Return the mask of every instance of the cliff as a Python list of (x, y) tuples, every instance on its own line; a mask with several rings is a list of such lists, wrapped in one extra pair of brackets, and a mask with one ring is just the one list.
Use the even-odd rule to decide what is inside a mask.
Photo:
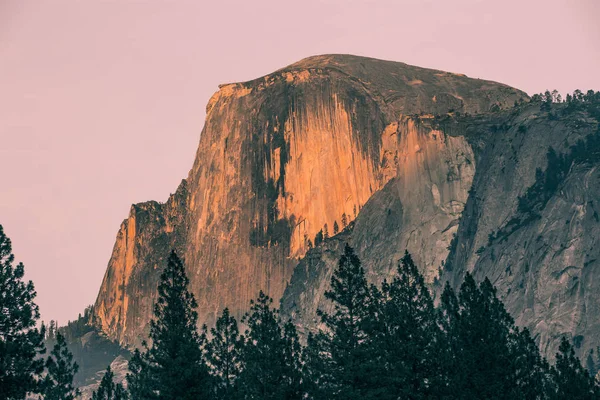
[[(291, 317), (304, 335), (318, 326), (317, 308), (327, 309), (332, 307), (323, 296), (344, 244), (348, 242), (356, 248), (371, 281), (378, 282), (390, 276), (405, 248), (413, 253), (435, 292), (439, 295), (446, 280), (458, 290), (467, 270), (480, 280), (487, 276), (498, 289), (498, 293), (518, 325), (528, 327), (545, 355), (553, 360), (563, 335), (572, 340), (581, 358), (600, 345), (599, 270), (600, 250), (596, 244), (600, 226), (598, 214), (600, 149), (599, 109), (588, 110), (555, 104), (550, 111), (541, 111), (540, 104), (524, 104), (509, 110), (475, 116), (448, 115), (434, 118), (419, 118), (420, 131), (439, 134), (460, 144), (451, 148), (449, 139), (445, 160), (438, 148), (437, 158), (428, 163), (408, 162), (399, 168), (397, 175), (369, 199), (352, 225), (345, 231), (309, 252), (296, 268), (282, 299), (283, 312)], [(416, 160), (428, 158), (423, 153)], [(446, 172), (442, 166), (453, 166)]]
[(132, 206), (129, 218), (123, 222), (94, 308), (97, 325), (112, 338), (123, 344), (136, 344), (145, 335), (155, 299), (158, 276), (170, 248), (175, 248), (185, 259), (201, 322), (211, 324), (225, 305), (239, 316), (261, 289), (277, 300), (283, 297), (287, 311), (300, 304), (303, 315), (311, 314), (307, 303), (318, 304), (330, 271), (310, 265), (315, 252), (324, 252), (333, 261), (339, 252), (325, 247), (313, 250), (305, 259), (309, 240), (324, 228), (333, 236), (334, 224), (344, 228), (342, 221), (350, 221), (350, 226), (326, 243), (340, 242), (347, 234), (365, 260), (374, 262), (368, 273), (375, 279), (388, 274), (405, 247), (412, 251), (430, 283), (434, 283), (446, 258), (479, 167), (474, 145), (464, 134), (449, 134), (431, 123), (433, 116), (450, 113), (475, 114), (511, 107), (515, 102), (529, 99), (525, 93), (501, 84), (399, 63), (345, 55), (326, 55), (306, 59), (254, 81), (222, 85), (208, 103), (206, 120), (192, 170), (166, 204), (151, 202)]
[(492, 119), (469, 121), (459, 125), (475, 134), (470, 141), (477, 155), (478, 169), (443, 276), (458, 286), (466, 271), (471, 271), (478, 280), (486, 276), (497, 286), (504, 302), (518, 324), (529, 327), (538, 342), (543, 353), (551, 357), (557, 352), (561, 336), (571, 339), (582, 359), (600, 344), (600, 271), (598, 264), (600, 253), (597, 242), (600, 232), (599, 204), (600, 192), (600, 155), (598, 141), (600, 137), (598, 103), (588, 110), (573, 108), (562, 104), (553, 106), (551, 111), (540, 111), (539, 105), (532, 105)]

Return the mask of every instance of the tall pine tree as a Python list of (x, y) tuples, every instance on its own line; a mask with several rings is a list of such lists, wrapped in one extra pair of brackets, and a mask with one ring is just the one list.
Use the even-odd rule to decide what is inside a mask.
[(446, 396), (467, 399), (495, 399), (512, 398), (535, 399), (543, 393), (547, 385), (547, 365), (526, 330), (520, 331), (496, 295), (496, 291), (487, 278), (478, 286), (471, 274), (467, 274), (457, 297), (447, 284), (441, 298), (440, 323), (444, 332), (445, 351), (440, 352), (444, 370)]
[(334, 308), (332, 314), (319, 309), (318, 314), (325, 328), (315, 335), (309, 337), (309, 346), (313, 347), (308, 351), (309, 375), (311, 382), (311, 397), (321, 399), (362, 399), (371, 388), (366, 379), (365, 368), (369, 366), (370, 356), (366, 344), (368, 337), (366, 329), (369, 311), (369, 290), (361, 262), (347, 243), (331, 279), (331, 289), (325, 293), (325, 297), (332, 302)]
[(148, 400), (159, 399), (154, 389), (155, 386), (153, 382), (148, 360), (148, 354), (147, 350), (142, 353), (139, 349), (135, 349), (128, 364), (129, 371), (126, 377), (128, 387), (128, 391), (132, 400)]
[(277, 309), (272, 308), (272, 300), (261, 291), (256, 301), (251, 301), (251, 311), (244, 317), (243, 321), (248, 327), (241, 341), (241, 352), (242, 368), (236, 384), (240, 398), (245, 399), (276, 400), (299, 400), (304, 398), (303, 383), (301, 372), (301, 348), (295, 328), (290, 322), (282, 327)]
[(221, 316), (217, 319), (215, 327), (210, 330), (211, 335), (211, 339), (206, 346), (206, 357), (209, 368), (214, 378), (217, 399), (231, 399), (234, 395), (235, 381), (239, 374), (240, 370), (240, 339), (237, 320), (230, 313), (229, 309), (225, 307)]
[(162, 400), (190, 400), (209, 398), (211, 394), (210, 376), (202, 354), (202, 339), (197, 330), (197, 314), (195, 310), (197, 305), (193, 295), (188, 290), (189, 281), (186, 275), (184, 266), (173, 250), (169, 257), (167, 266), (161, 275), (158, 291), (159, 296), (154, 309), (154, 318), (150, 324), (150, 346), (146, 345), (144, 353), (134, 353), (128, 379), (133, 389), (131, 393), (134, 399), (156, 398)]
[(594, 379), (585, 368), (583, 368), (579, 360), (576, 356), (573, 348), (567, 339), (563, 337), (560, 344), (559, 351), (556, 355), (556, 364), (552, 367), (551, 372), (553, 387), (550, 399), (591, 400), (600, 398), (600, 390)]
[(44, 365), (43, 359), (37, 356), (45, 352), (44, 341), (44, 330), (36, 329), (36, 323), (40, 316), (38, 306), (33, 302), (36, 295), (33, 283), (24, 281), (24, 267), (22, 263), (13, 266), (14, 257), (10, 240), (5, 234), (0, 224), (0, 397), (7, 399), (24, 399), (27, 393), (36, 391), (36, 377), (43, 371)]
[(376, 397), (380, 399), (420, 399), (433, 397), (438, 390), (440, 372), (438, 360), (438, 348), (441, 344), (433, 301), (423, 277), (407, 251), (398, 266), (397, 274), (390, 284), (384, 281), (380, 291), (374, 291), (374, 306), (370, 315), (372, 319), (370, 326), (370, 361), (374, 366), (372, 376), (375, 385), (379, 390)]
[(56, 332), (56, 342), (49, 356), (46, 361), (46, 373), (40, 384), (43, 400), (73, 400), (80, 395), (80, 391), (74, 386), (73, 381), (79, 367), (73, 360), (73, 356), (67, 347), (66, 340), (60, 332)]
[(114, 380), (114, 375), (109, 365), (103, 377), (97, 390), (93, 392), (92, 396), (92, 400), (127, 400), (128, 398), (127, 393), (121, 384), (115, 384), (113, 378)]

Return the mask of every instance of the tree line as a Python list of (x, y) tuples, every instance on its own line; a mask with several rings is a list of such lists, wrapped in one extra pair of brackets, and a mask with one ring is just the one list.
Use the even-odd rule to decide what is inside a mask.
[[(563, 339), (554, 365), (550, 365), (542, 355), (527, 329), (517, 327), (488, 279), (478, 284), (468, 273), (457, 294), (447, 283), (437, 306), (410, 254), (406, 253), (399, 263), (394, 278), (379, 285), (368, 284), (363, 266), (352, 248), (346, 244), (325, 295), (331, 306), (318, 311), (319, 326), (302, 344), (293, 322), (284, 320), (270, 298), (261, 292), (239, 324), (227, 308), (223, 310), (214, 327), (197, 329), (196, 299), (188, 290), (188, 280), (183, 263), (173, 251), (161, 275), (149, 338), (131, 357), (125, 386), (114, 382), (113, 372), (108, 368), (92, 398), (96, 400), (198, 399), (450, 399), (600, 399), (600, 391), (595, 379), (581, 364), (568, 340)], [(2, 286), (0, 326), (0, 398), (23, 399), (28, 395), (43, 399), (75, 399), (79, 394), (71, 382), (77, 369), (59, 332), (55, 332), (56, 344), (49, 357), (44, 358), (43, 340), (45, 328), (36, 329), (35, 322), (39, 317), (33, 284), (24, 282), (22, 263), (14, 267), (10, 244), (0, 226), (0, 282)]]
[[(78, 372), (78, 367), (67, 347), (65, 337), (52, 326), (48, 331), (44, 325), (37, 326), (40, 315), (38, 306), (34, 302), (36, 295), (33, 282), (24, 280), (24, 267), (22, 263), (14, 264), (11, 240), (5, 235), (2, 225), (0, 225), (0, 398), (9, 400), (30, 398), (52, 400), (71, 400), (80, 395), (79, 390), (73, 386), (73, 377)], [(46, 357), (45, 339), (51, 339), (54, 344)]]

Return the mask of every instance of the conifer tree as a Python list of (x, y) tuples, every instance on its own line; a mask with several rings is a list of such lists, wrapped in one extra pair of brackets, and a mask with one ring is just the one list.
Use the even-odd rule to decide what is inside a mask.
[(132, 400), (148, 400), (159, 399), (154, 389), (155, 385), (152, 381), (153, 376), (151, 374), (149, 363), (147, 359), (148, 355), (146, 350), (143, 354), (139, 349), (135, 349), (128, 364), (128, 372), (126, 377), (127, 381), (129, 394)]
[(339, 233), (339, 226), (337, 222), (338, 221), (334, 221), (333, 230), (333, 234), (336, 235)]
[(471, 275), (467, 274), (459, 292), (458, 301), (460, 308), (460, 317), (453, 321), (456, 325), (454, 332), (457, 336), (450, 338), (458, 342), (458, 346), (454, 348), (460, 365), (453, 365), (453, 370), (456, 374), (453, 383), (455, 389), (454, 393), (461, 393), (468, 398), (496, 398), (507, 393), (506, 389), (510, 384), (510, 374), (507, 370), (510, 366), (508, 343), (509, 328), (512, 323), (511, 317), (490, 298), (493, 294), (489, 287), (489, 280), (485, 284), (485, 294), (480, 290)]
[(43, 400), (72, 400), (79, 396), (80, 392), (73, 384), (73, 380), (79, 368), (77, 364), (73, 360), (73, 356), (67, 347), (66, 340), (60, 332), (56, 332), (56, 342), (45, 364), (46, 370), (46, 374), (40, 384)]
[(347, 214), (343, 213), (341, 219), (343, 228), (346, 228), (348, 224)]
[(513, 378), (514, 387), (511, 393), (520, 398), (527, 400), (531, 400), (546, 399), (550, 388), (550, 367), (547, 361), (540, 353), (538, 346), (532, 338), (527, 328), (521, 329), (515, 328), (515, 332), (512, 337), (511, 355), (513, 368)]
[(97, 390), (93, 392), (92, 396), (92, 400), (127, 400), (128, 396), (125, 390), (121, 384), (115, 384), (113, 378), (114, 380), (114, 375), (111, 370), (110, 366), (108, 366), (104, 375)]
[(206, 345), (206, 357), (209, 368), (215, 382), (216, 399), (229, 399), (234, 396), (235, 380), (238, 376), (240, 371), (240, 339), (237, 321), (230, 313), (228, 308), (224, 308), (221, 316), (217, 319), (215, 327), (210, 330), (212, 338)]
[(251, 311), (245, 315), (243, 322), (247, 324), (248, 328), (241, 340), (241, 350), (242, 368), (237, 383), (237, 391), (242, 399), (281, 400), (304, 399), (300, 366), (301, 358), (301, 348), (295, 328), (291, 323), (285, 325), (282, 330), (278, 310), (271, 307), (273, 301), (261, 291), (256, 301), (251, 301)]
[(371, 361), (374, 365), (372, 376), (377, 379), (374, 386), (381, 388), (378, 399), (396, 399), (401, 398), (414, 399), (429, 398), (436, 393), (440, 375), (437, 349), (441, 344), (433, 301), (423, 278), (409, 253), (407, 251), (398, 266), (397, 274), (391, 283), (384, 282), (380, 291), (374, 291), (373, 311), (369, 314), (373, 317), (370, 348)]
[(579, 360), (576, 356), (573, 348), (567, 339), (563, 337), (560, 344), (559, 351), (556, 355), (556, 363), (551, 370), (553, 385), (553, 390), (551, 395), (551, 399), (591, 400), (600, 398), (600, 391), (596, 383), (594, 378), (589, 375), (588, 371), (583, 368)]
[(323, 242), (324, 238), (323, 232), (321, 229), (316, 235), (314, 239), (314, 243), (315, 247), (320, 245)]
[(368, 307), (369, 291), (364, 272), (359, 259), (350, 246), (346, 244), (344, 252), (339, 261), (338, 265), (331, 278), (331, 289), (325, 293), (326, 298), (332, 302), (334, 307), (333, 314), (318, 309), (318, 314), (326, 329), (309, 338), (309, 345), (313, 347), (309, 352), (309, 375), (312, 382), (311, 395), (315, 398), (340, 399), (360, 399), (370, 388), (365, 381), (365, 367), (369, 366), (366, 342), (367, 338), (366, 323), (368, 316)]
[(43, 371), (44, 363), (43, 359), (37, 356), (45, 352), (44, 339), (45, 334), (44, 329), (36, 329), (36, 323), (40, 317), (38, 307), (34, 302), (36, 294), (33, 283), (24, 281), (24, 267), (22, 263), (13, 266), (14, 257), (10, 240), (5, 234), (2, 226), (0, 224), (0, 389), (3, 399), (24, 399), (27, 393), (36, 391), (36, 376)]
[(467, 273), (457, 299), (452, 289), (447, 285), (441, 298), (440, 323), (444, 332), (444, 340), (446, 348), (441, 357), (445, 374), (445, 385), (446, 395), (451, 397), (496, 399), (509, 398), (536, 399), (547, 389), (547, 365), (526, 330), (519, 331), (502, 303), (496, 296), (496, 291), (487, 278), (478, 287), (471, 275)]
[(210, 376), (202, 354), (202, 339), (197, 330), (197, 314), (195, 310), (197, 305), (193, 295), (188, 290), (189, 281), (186, 275), (184, 266), (173, 250), (169, 257), (167, 266), (161, 275), (158, 291), (159, 296), (154, 309), (154, 318), (150, 323), (150, 335), (151, 345), (144, 344), (144, 353), (135, 352), (130, 365), (128, 379), (133, 389), (131, 393), (134, 399), (155, 398), (163, 400), (180, 400), (208, 398), (211, 389)]
[(46, 337), (46, 341), (54, 341), (56, 340), (57, 324), (54, 320), (51, 320), (49, 326), (48, 331)]

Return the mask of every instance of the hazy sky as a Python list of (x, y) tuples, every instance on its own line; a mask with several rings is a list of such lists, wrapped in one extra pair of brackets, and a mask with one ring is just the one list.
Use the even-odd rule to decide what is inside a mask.
[(0, 223), (11, 238), (17, 259), (25, 263), (27, 277), (34, 280), (44, 321), (57, 318), (63, 324), (95, 300), (121, 221), (127, 216), (131, 203), (153, 199), (164, 201), (191, 168), (204, 119), (206, 102), (220, 83), (246, 80), (261, 76), (307, 56), (326, 53), (352, 53), (456, 72), (506, 83), (532, 93), (555, 88), (564, 93), (579, 88), (600, 90), (600, 2), (593, 0), (498, 0), (312, 1), (300, 0), (254, 1), (80, 0), (0, 0)]

